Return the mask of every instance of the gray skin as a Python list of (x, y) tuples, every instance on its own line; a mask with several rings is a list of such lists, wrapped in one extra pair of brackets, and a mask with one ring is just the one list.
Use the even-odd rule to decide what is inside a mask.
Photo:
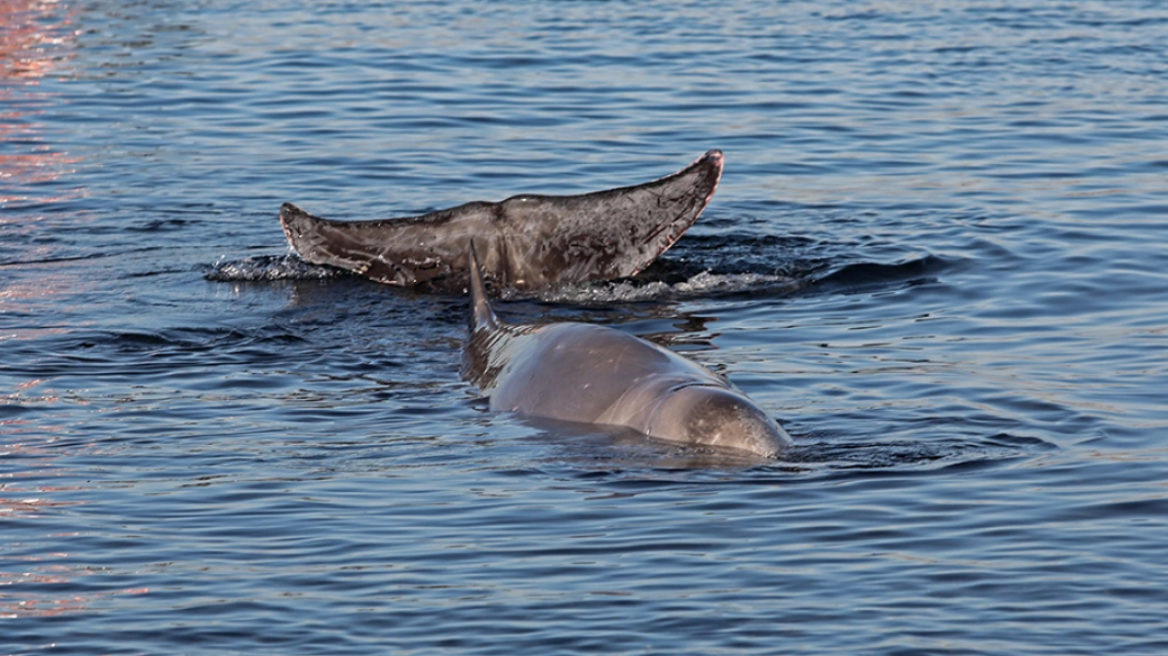
[(573, 196), (519, 195), (500, 202), (477, 201), (420, 216), (361, 222), (327, 220), (310, 214), (287, 202), (281, 207), (280, 220), (292, 249), (308, 263), (335, 266), (389, 285), (462, 291), (467, 279), (465, 254), (472, 235), (478, 245), (485, 277), (498, 286), (526, 290), (550, 287), (558, 284), (613, 279), (635, 275), (664, 253), (695, 221), (712, 198), (723, 170), (723, 153), (713, 149), (681, 171), (649, 183)]
[(745, 451), (771, 459), (792, 443), (790, 437), (776, 421), (728, 381), (700, 365), (652, 343), (609, 327), (578, 323), (558, 323), (541, 326), (506, 325), (498, 320), (490, 307), (472, 245), (468, 255), (472, 304), (470, 337), (465, 346), (462, 371), (463, 378), (479, 386), (493, 410), (568, 421), (625, 426), (661, 440)]

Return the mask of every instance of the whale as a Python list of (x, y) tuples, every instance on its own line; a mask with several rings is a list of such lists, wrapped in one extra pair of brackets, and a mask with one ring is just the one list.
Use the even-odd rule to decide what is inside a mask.
[(472, 235), (478, 247), (484, 276), (494, 286), (525, 291), (562, 285), (635, 276), (674, 244), (697, 219), (710, 201), (721, 178), (725, 158), (720, 150), (710, 150), (684, 169), (651, 182), (578, 195), (516, 195), (499, 202), (477, 201), (417, 216), (367, 221), (330, 220), (315, 216), (288, 202), (280, 210), (280, 222), (291, 249), (305, 262), (339, 268), (388, 285), (460, 292), (467, 287), (466, 251)]
[(627, 427), (653, 439), (699, 447), (733, 450), (773, 459), (792, 443), (790, 436), (770, 415), (724, 377), (695, 362), (658, 345), (610, 327), (585, 323), (567, 322), (538, 325), (507, 324), (498, 319), (489, 302), (474, 247), (471, 242), (467, 255), (470, 297), (469, 336), (464, 345), (461, 372), (463, 379), (479, 387), (491, 410), (564, 421)]

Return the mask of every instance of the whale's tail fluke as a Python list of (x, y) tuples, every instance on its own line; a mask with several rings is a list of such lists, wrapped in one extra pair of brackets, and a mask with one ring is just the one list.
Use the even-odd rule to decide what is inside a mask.
[(483, 265), (490, 280), (500, 287), (528, 290), (596, 280), (609, 280), (636, 275), (660, 256), (685, 233), (709, 203), (720, 180), (725, 160), (721, 151), (711, 150), (683, 170), (647, 183), (570, 196), (523, 194), (498, 202), (472, 202), (418, 216), (370, 221), (339, 221), (320, 218), (286, 202), (279, 216), (290, 247), (306, 262), (340, 268), (386, 284), (451, 291), (463, 289), (469, 274), (465, 267), (468, 237), (474, 235), (479, 241)]

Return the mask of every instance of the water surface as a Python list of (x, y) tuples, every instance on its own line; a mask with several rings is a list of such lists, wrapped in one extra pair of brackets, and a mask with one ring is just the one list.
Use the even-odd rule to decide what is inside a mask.
[[(0, 6), (0, 654), (180, 653), (1161, 654), (1168, 648), (1167, 274), (1168, 11), (1155, 2), (729, 3), (480, 2), (388, 3), (24, 1)], [(590, 320), (656, 340), (727, 375), (788, 427), (797, 445), (778, 462), (740, 461), (647, 442), (618, 431), (535, 422), (490, 413), (458, 375), (466, 299), (399, 290), (291, 264), (275, 214), (285, 200), (328, 218), (379, 219), (523, 193), (575, 193), (645, 181), (676, 170), (711, 147), (726, 151), (724, 182), (704, 216), (660, 262), (636, 279), (502, 300), (495, 309), (510, 321)]]

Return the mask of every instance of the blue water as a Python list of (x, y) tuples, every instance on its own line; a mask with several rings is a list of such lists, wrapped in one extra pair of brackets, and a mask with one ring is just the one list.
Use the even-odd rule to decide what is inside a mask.
[[(1132, 654), (1168, 653), (1168, 48), (1168, 7), (1158, 2), (603, 2), (259, 3), (17, 0), (0, 4), (0, 654)], [(292, 266), (275, 214), (285, 200), (328, 218), (375, 219), (524, 193), (573, 193), (643, 182), (678, 169), (711, 147), (726, 151), (724, 182), (704, 216), (663, 260), (637, 279), (498, 303), (508, 321), (588, 320), (652, 338), (724, 373), (788, 427), (798, 445), (772, 465), (717, 459), (599, 429), (550, 425), (490, 413), (458, 375), (466, 299), (402, 291)]]

